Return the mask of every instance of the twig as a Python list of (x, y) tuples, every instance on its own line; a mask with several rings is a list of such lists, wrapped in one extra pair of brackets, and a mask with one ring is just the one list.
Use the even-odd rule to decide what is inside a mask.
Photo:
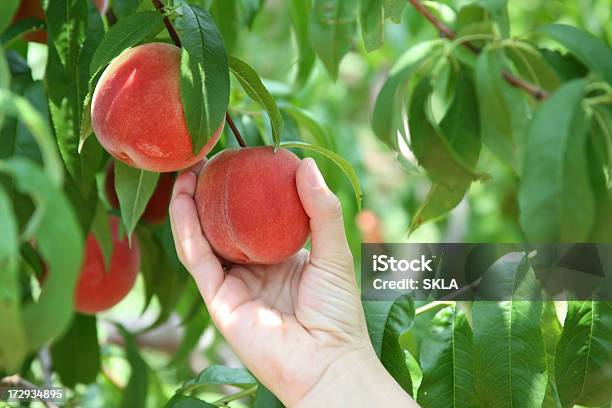
[(229, 114), (229, 113), (226, 112), (226, 121), (230, 127), (238, 143), (241, 147), (247, 147), (247, 145)]
[(163, 21), (166, 28), (170, 36), (177, 47), (181, 47), (181, 42), (177, 33), (169, 18), (165, 13), (165, 7), (161, 1), (162, 0), (151, 0), (156, 9), (165, 15)]
[[(540, 101), (549, 98), (549, 93), (535, 85), (513, 75), (507, 71), (503, 71), (501, 74), (506, 81), (512, 86), (523, 90), (531, 95), (535, 99)], [(420, 0), (408, 0), (415, 8), (423, 16), (434, 25), (441, 35), (451, 40), (456, 39), (456, 33), (448, 27), (431, 13)], [(461, 44), (475, 54), (478, 54), (482, 51), (469, 42), (462, 42)]]
[[(173, 25), (168, 16), (165, 16), (163, 20), (166, 28), (169, 34), (176, 46), (181, 47), (181, 42), (177, 33)], [(235, 125), (233, 121), (228, 112), (226, 112), (226, 121), (230, 127), (237, 141), (241, 147), (247, 147), (247, 146), (239, 131)], [(165, 15), (165, 7), (161, 1), (162, 0), (151, 0), (156, 9)]]
[[(0, 386), (9, 387), (13, 387), (17, 386), (23, 389), (34, 390), (41, 390), (38, 386), (22, 378), (18, 375), (14, 375), (12, 376), (5, 377), (0, 380)], [(57, 405), (53, 403), (40, 398), (36, 398), (47, 408), (57, 408)]]

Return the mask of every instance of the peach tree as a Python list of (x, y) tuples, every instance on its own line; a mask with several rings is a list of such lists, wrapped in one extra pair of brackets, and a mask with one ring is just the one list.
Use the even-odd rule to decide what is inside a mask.
[[(176, 256), (167, 211), (175, 173), (209, 156), (248, 146), (269, 146), (315, 157), (343, 205), (352, 250), (359, 254), (359, 243), (386, 234), (380, 227), (364, 228), (362, 206), (390, 209), (385, 221), (408, 220), (404, 234), (436, 228), (452, 238), (452, 218), (464, 204), (507, 209), (501, 222), (462, 238), (473, 241), (612, 242), (612, 34), (608, 0), (589, 0), (592, 10), (575, 10), (574, 2), (547, 8), (546, 1), (464, 0), (425, 1), (408, 0), (4, 0), (0, 17), (0, 384), (35, 389), (53, 385), (66, 387), (69, 406), (165, 406), (169, 407), (282, 406), (235, 358), (212, 324), (196, 287)], [(422, 407), (608, 407), (612, 396), (612, 301), (595, 298), (585, 301), (524, 300), (523, 293), (535, 279), (534, 265), (525, 257), (492, 259), (484, 274), (513, 282), (511, 298), (502, 302), (421, 302), (404, 295), (391, 302), (363, 301), (372, 342), (380, 360), (397, 381)], [(390, 166), (408, 174), (406, 185), (393, 184), (384, 174)], [(121, 319), (121, 312), (139, 307), (134, 319)]]

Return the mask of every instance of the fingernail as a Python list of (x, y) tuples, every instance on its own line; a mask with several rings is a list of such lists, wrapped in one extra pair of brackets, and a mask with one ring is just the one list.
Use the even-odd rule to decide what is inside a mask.
[(316, 188), (326, 188), (326, 184), (324, 179), (314, 160), (309, 158), (307, 159), (309, 162), (308, 165), (308, 182), (311, 187)]

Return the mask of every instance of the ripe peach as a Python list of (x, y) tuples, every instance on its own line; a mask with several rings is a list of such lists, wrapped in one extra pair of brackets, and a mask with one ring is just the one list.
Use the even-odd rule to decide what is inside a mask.
[[(13, 18), (12, 23), (22, 20), (27, 19), (45, 20), (45, 15), (42, 7), (41, 0), (22, 0)], [(39, 29), (41, 30), (36, 30), (23, 35), (23, 39), (27, 41), (47, 44), (48, 38), (45, 30)]]
[(201, 160), (215, 145), (223, 129), (224, 120), (197, 155), (193, 153), (191, 139), (187, 128), (180, 96), (179, 76), (181, 51), (178, 47), (164, 43), (149, 43), (126, 50), (111, 62), (102, 75), (98, 82), (93, 95), (91, 111), (92, 127), (99, 141), (106, 150), (117, 159), (133, 167), (156, 172), (171, 172), (191, 166)]
[[(171, 198), (172, 190), (174, 185), (175, 173), (164, 173), (160, 175), (156, 188), (147, 205), (141, 218), (145, 221), (151, 224), (159, 224), (164, 222), (168, 214), (168, 210)], [(119, 209), (119, 200), (115, 188), (114, 165), (114, 161), (111, 161), (106, 170), (105, 188), (106, 196), (112, 208)]]
[(228, 261), (244, 264), (272, 264), (280, 262), (291, 256), (303, 246), (309, 236), (309, 219), (302, 206), (297, 190), (295, 178), (300, 159), (285, 148), (274, 151), (271, 147), (250, 148), (226, 149), (215, 156), (204, 165), (198, 178), (195, 199), (202, 229), (206, 237), (217, 254)]
[(140, 267), (140, 253), (139, 246), (136, 236), (132, 237), (132, 248), (129, 247), (127, 236), (124, 236), (123, 240), (119, 240), (118, 233), (119, 220), (115, 217), (110, 217), (110, 222), (113, 246), (110, 264), (105, 268), (104, 258), (101, 247), (93, 234), (89, 234), (86, 241), (85, 253), (75, 293), (75, 309), (81, 313), (92, 314), (108, 309), (123, 299), (133, 287)]

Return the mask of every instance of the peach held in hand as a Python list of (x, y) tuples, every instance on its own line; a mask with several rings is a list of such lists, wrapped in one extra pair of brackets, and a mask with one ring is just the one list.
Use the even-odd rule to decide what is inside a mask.
[(99, 243), (93, 234), (89, 234), (86, 241), (85, 253), (75, 294), (75, 309), (81, 313), (92, 314), (108, 309), (123, 299), (133, 287), (140, 267), (140, 254), (139, 245), (136, 237), (132, 236), (132, 248), (129, 247), (127, 235), (120, 241), (118, 235), (119, 220), (115, 217), (110, 217), (110, 222), (113, 246), (110, 264), (105, 266), (104, 257)]
[(164, 43), (151, 43), (138, 46), (125, 51), (111, 62), (102, 75), (98, 82), (93, 95), (91, 112), (93, 130), (102, 146), (114, 157), (133, 167), (156, 172), (170, 172), (186, 168), (198, 162), (215, 146), (223, 128), (224, 120), (197, 155), (193, 153), (191, 139), (186, 123), (180, 93), (179, 76), (181, 52), (179, 47)]
[(203, 232), (217, 255), (231, 262), (245, 264), (272, 264), (281, 262), (297, 252), (306, 242), (309, 232), (309, 219), (302, 206), (296, 186), (296, 171), (300, 162), (299, 158), (286, 149), (277, 149), (275, 153), (271, 147), (227, 149), (214, 156), (202, 169), (198, 178), (195, 199)]

